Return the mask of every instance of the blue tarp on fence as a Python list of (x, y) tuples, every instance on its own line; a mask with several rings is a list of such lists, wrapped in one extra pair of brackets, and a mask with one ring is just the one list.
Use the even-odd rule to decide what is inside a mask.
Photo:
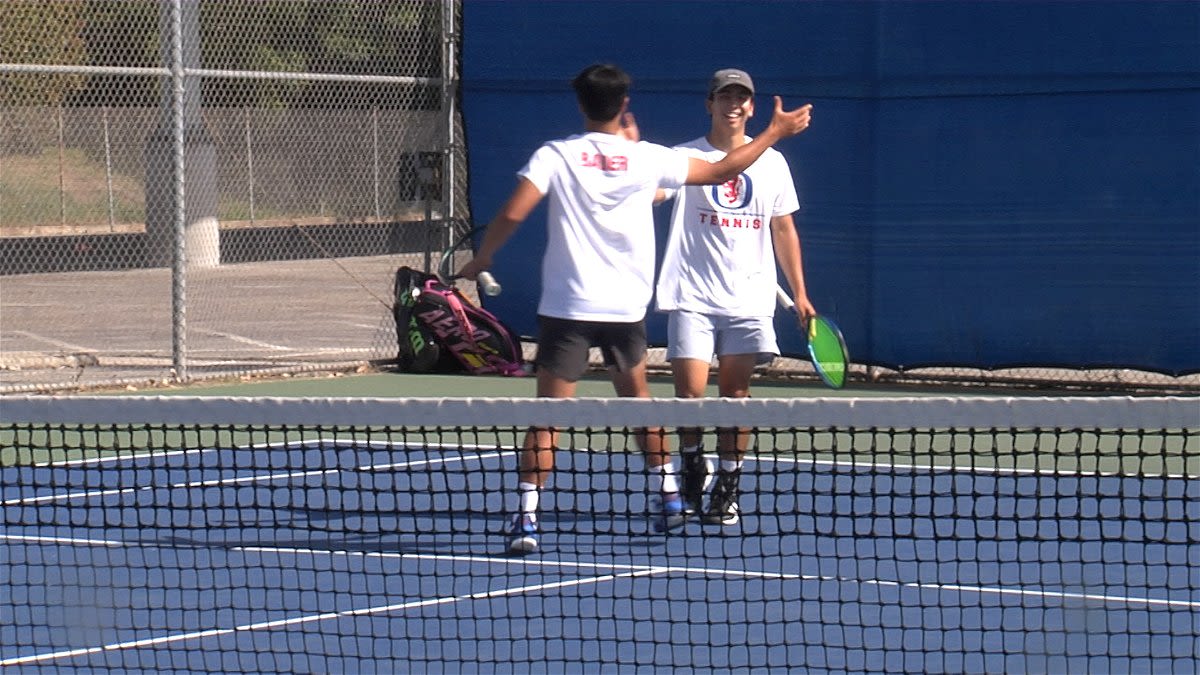
[[(814, 103), (814, 126), (779, 146), (791, 163), (803, 205), (797, 216), (811, 298), (819, 309), (839, 320), (857, 362), (905, 368), (933, 365), (991, 368), (1015, 366), (1128, 367), (1178, 374), (1200, 371), (1200, 4), (1180, 2), (1093, 2), (999, 3), (956, 2), (588, 1), (465, 0), (464, 10), (463, 96), (474, 219), (486, 224), (515, 185), (515, 174), (541, 142), (582, 129), (568, 81), (583, 67), (598, 60), (618, 63), (635, 77), (631, 103), (646, 140), (671, 145), (705, 133), (704, 84), (713, 70), (734, 65), (752, 72), (759, 92), (752, 132), (766, 125), (774, 93), (789, 106)], [(507, 285), (488, 305), (522, 334), (534, 335), (545, 217), (543, 205), (499, 255), (494, 272)], [(799, 334), (783, 329), (781, 344), (790, 355), (803, 352)], [(650, 316), (651, 343), (665, 343), (665, 320)]]

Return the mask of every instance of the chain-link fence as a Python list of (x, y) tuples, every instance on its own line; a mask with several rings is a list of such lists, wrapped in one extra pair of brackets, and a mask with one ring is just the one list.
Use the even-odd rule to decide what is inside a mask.
[(399, 265), (423, 266), (467, 225), (465, 156), (457, 101), (460, 6), (456, 0), (330, 0), (293, 2), (164, 0), (8, 0), (0, 5), (0, 374), (5, 392), (127, 383), (184, 382), (208, 377), (352, 367), (391, 358), (397, 351), (390, 309), (391, 274)]
[[(188, 381), (211, 377), (353, 368), (393, 358), (397, 348), (390, 308), (392, 272), (401, 264), (424, 268), (470, 221), (458, 94), (461, 5), (459, 0), (3, 0), (0, 4), (0, 392)], [(1001, 372), (948, 367), (898, 371), (855, 365), (851, 376), (858, 382), (1093, 388), (1200, 389), (1200, 375), (1174, 377), (1125, 369), (1012, 369)], [(785, 377), (812, 377), (805, 361), (779, 359), (767, 373)], [(652, 365), (665, 368), (660, 349), (652, 351)]]

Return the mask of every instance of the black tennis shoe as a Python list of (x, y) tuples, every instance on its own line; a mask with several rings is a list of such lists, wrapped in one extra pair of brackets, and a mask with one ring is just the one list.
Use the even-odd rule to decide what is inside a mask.
[(740, 520), (740, 509), (737, 501), (739, 493), (740, 469), (729, 472), (723, 470), (718, 473), (708, 508), (702, 517), (704, 523), (728, 526), (736, 525)]
[(689, 515), (698, 513), (702, 511), (702, 502), (704, 491), (709, 481), (710, 474), (712, 470), (712, 462), (703, 455), (703, 447), (695, 452), (682, 453), (681, 470), (681, 496), (684, 502), (685, 513)]

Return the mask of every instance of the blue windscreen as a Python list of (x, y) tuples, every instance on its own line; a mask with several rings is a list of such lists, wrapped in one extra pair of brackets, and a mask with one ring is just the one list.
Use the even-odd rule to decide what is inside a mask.
[[(811, 300), (841, 325), (854, 361), (903, 368), (934, 365), (992, 368), (1012, 366), (1128, 367), (1179, 374), (1200, 371), (1200, 3), (1148, 2), (977, 3), (953, 2), (551, 2), (466, 0), (464, 7), (463, 96), (474, 220), (486, 224), (515, 186), (515, 173), (543, 141), (577, 132), (582, 124), (568, 82), (583, 66), (600, 61), (616, 62), (633, 75), (632, 102), (644, 139), (670, 145), (702, 135), (709, 126), (703, 103), (706, 78), (719, 67), (740, 67), (753, 74), (759, 93), (751, 133), (767, 124), (774, 93), (789, 107), (814, 103), (814, 123), (806, 133), (779, 145), (791, 164), (803, 206), (797, 215)], [(499, 254), (494, 270), (506, 290), (487, 305), (523, 335), (535, 335), (546, 212), (540, 206)], [(804, 354), (802, 335), (780, 319), (781, 347), (792, 356)], [(649, 316), (650, 342), (665, 344), (665, 320)], [(656, 215), (661, 237), (666, 225), (666, 208)]]

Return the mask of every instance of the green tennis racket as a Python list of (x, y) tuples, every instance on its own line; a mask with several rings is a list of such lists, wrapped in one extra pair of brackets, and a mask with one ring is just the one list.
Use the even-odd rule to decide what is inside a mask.
[[(827, 386), (836, 389), (844, 388), (849, 359), (844, 339), (840, 330), (832, 320), (824, 316), (818, 315), (810, 318), (806, 326), (806, 340), (810, 359), (818, 375)], [(796, 312), (794, 302), (782, 287), (777, 287), (777, 302), (792, 314)]]

